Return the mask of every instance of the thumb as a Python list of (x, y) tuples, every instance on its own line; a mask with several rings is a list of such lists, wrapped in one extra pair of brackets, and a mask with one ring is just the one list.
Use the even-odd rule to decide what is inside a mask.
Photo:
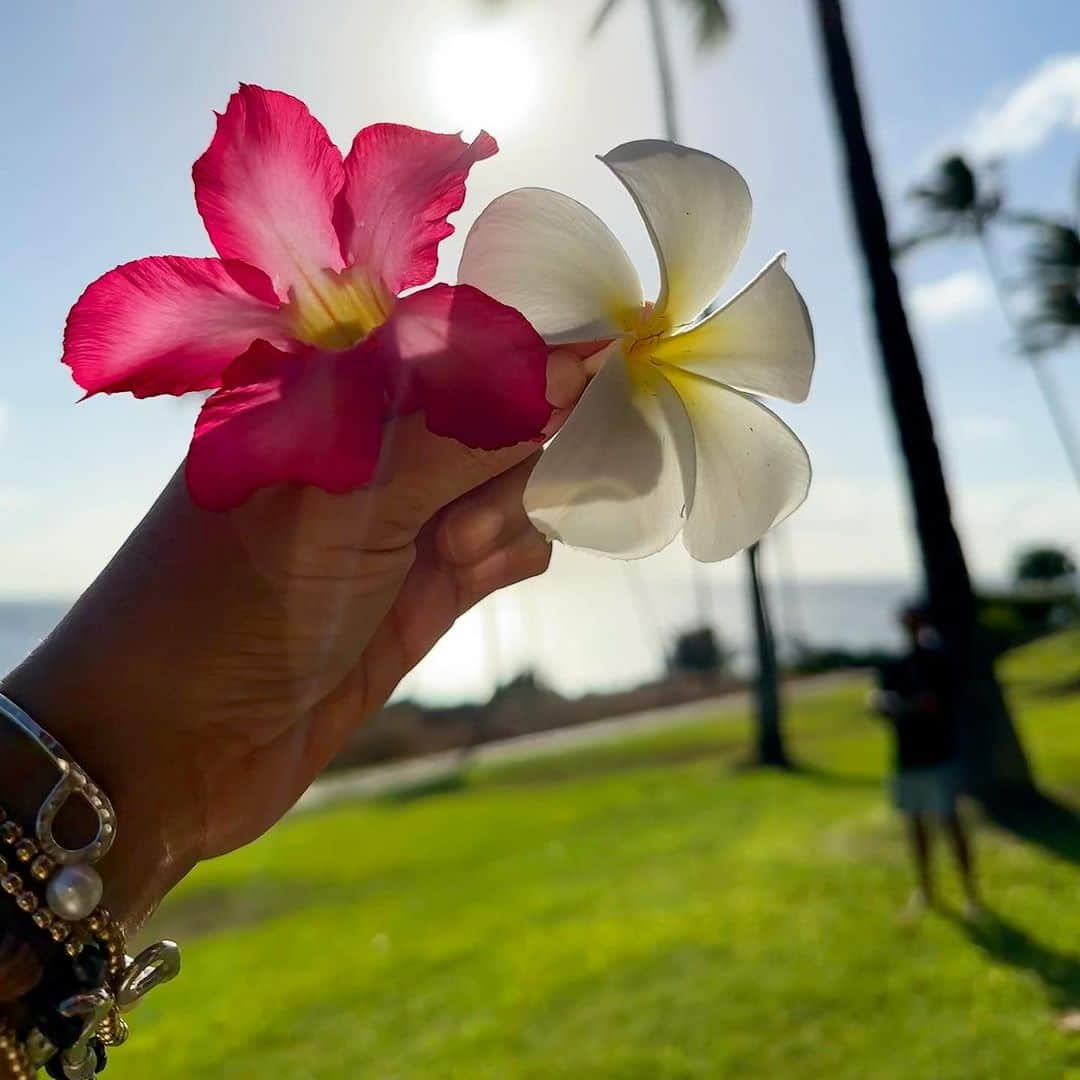
[[(537, 444), (531, 440), (493, 451), (471, 448), (455, 440), (436, 435), (428, 431), (422, 414), (412, 414), (394, 423), (387, 429), (384, 445), (385, 474), (379, 484), (380, 512), (399, 526), (416, 532), (441, 509), (469, 491), (511, 468), (537, 451)], [(544, 432), (545, 438), (553, 434), (563, 422), (584, 388), (588, 376), (581, 359), (568, 349), (557, 349), (549, 354), (546, 395), (554, 410)]]

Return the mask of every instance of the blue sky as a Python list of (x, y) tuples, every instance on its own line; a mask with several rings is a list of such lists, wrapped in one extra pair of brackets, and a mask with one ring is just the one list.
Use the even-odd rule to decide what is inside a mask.
[[(441, 276), (452, 278), (466, 225), (492, 196), (523, 183), (556, 187), (592, 205), (621, 235), (647, 280), (655, 278), (650, 248), (628, 200), (593, 156), (625, 140), (658, 134), (659, 116), (640, 0), (627, 0), (594, 44), (583, 42), (590, 5), (579, 0), (520, 0), (495, 19), (480, 0), (327, 0), (304, 4), (258, 0), (161, 5), (115, 0), (108, 5), (22, 4), (7, 11), (0, 55), (5, 161), (0, 177), (0, 323), (7, 333), (0, 398), (0, 595), (73, 595), (106, 560), (183, 456), (196, 404), (103, 397), (75, 407), (76, 390), (58, 361), (64, 315), (84, 285), (114, 264), (152, 253), (211, 254), (191, 197), (190, 166), (210, 138), (213, 114), (240, 79), (288, 90), (305, 99), (341, 144), (372, 120), (395, 120), (443, 130), (486, 124), (501, 141), (503, 153), (476, 169), (457, 235), (444, 246)], [(816, 471), (812, 497), (787, 528), (786, 545), (800, 574), (814, 578), (911, 578), (914, 564), (898, 467), (842, 191), (839, 165), (807, 0), (731, 0), (736, 29), (725, 46), (707, 56), (696, 50), (687, 28), (673, 25), (684, 141), (722, 155), (746, 174), (756, 201), (750, 245), (730, 284), (732, 292), (781, 247), (813, 313), (820, 352), (811, 402), (782, 411), (811, 449)], [(899, 227), (909, 219), (901, 193), (941, 148), (962, 143), (983, 154), (1010, 153), (1004, 175), (1018, 204), (1064, 210), (1070, 201), (1080, 143), (1080, 7), (1070, 0), (988, 4), (983, 0), (860, 0), (848, 4), (880, 172)], [(977, 574), (1000, 578), (1018, 544), (1038, 539), (1080, 540), (1080, 501), (1029, 374), (1011, 353), (975, 252), (957, 244), (915, 255), (902, 267), (964, 537)], [(562, 554), (537, 604), (556, 589), (615, 590), (620, 570), (605, 562)], [(642, 578), (655, 591), (686, 582), (688, 562), (677, 546), (645, 565)], [(1080, 358), (1075, 347), (1051, 361), (1063, 396), (1080, 419)], [(737, 564), (710, 570), (719, 583), (738, 580)]]

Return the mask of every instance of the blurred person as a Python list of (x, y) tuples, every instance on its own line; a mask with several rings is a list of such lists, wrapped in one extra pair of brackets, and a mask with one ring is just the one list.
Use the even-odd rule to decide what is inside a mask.
[(940, 634), (931, 624), (926, 608), (915, 604), (900, 611), (899, 620), (909, 641), (904, 655), (880, 668), (878, 689), (872, 694), (872, 707), (889, 722), (894, 738), (892, 798), (904, 821), (917, 884), (904, 909), (908, 918), (917, 916), (935, 901), (930, 846), (935, 829), (942, 828), (945, 832), (958, 869), (965, 897), (965, 914), (972, 919), (981, 909), (975, 874), (971, 842), (960, 815), (958, 801), (962, 790), (960, 765), (956, 753), (956, 720), (952, 700), (950, 661)]

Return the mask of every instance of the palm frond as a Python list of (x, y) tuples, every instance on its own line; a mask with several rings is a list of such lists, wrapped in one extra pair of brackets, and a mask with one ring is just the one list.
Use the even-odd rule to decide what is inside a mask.
[(1003, 224), (1037, 228), (1067, 226), (1065, 222), (1061, 220), (1036, 211), (1018, 210), (1005, 208), (1000, 212), (999, 219)]
[(702, 47), (716, 46), (727, 34), (731, 25), (731, 21), (726, 0), (684, 0), (684, 4), (689, 7), (697, 15), (697, 38)]
[(1033, 270), (1037, 276), (1051, 280), (1057, 279), (1072, 280), (1080, 279), (1080, 233), (1072, 227), (1058, 224), (1044, 224), (1039, 228), (1036, 239), (1029, 252)]
[(931, 212), (957, 215), (973, 213), (981, 202), (978, 182), (974, 171), (961, 155), (951, 155), (939, 163), (928, 181), (912, 189), (909, 194), (913, 200), (920, 203)]
[(1075, 282), (1051, 281), (1042, 284), (1037, 295), (1035, 309), (1026, 322), (1026, 336), (1030, 345), (1038, 351), (1059, 347), (1073, 334), (1080, 334), (1080, 291)]
[(931, 224), (895, 242), (892, 246), (892, 252), (895, 257), (900, 257), (919, 247), (954, 234), (958, 229), (958, 223), (950, 218), (943, 221)]
[(620, 0), (603, 0), (603, 2), (598, 10), (591, 23), (589, 28), (588, 35), (590, 39), (597, 35), (612, 13), (619, 4)]

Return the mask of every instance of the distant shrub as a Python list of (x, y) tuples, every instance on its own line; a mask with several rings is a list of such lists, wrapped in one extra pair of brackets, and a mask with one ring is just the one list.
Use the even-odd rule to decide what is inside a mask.
[(1032, 593), (1022, 592), (983, 595), (979, 604), (979, 622), (992, 650), (998, 654), (1058, 630), (1080, 619), (1080, 604), (1071, 590), (1046, 590)]
[(672, 668), (677, 671), (719, 674), (727, 672), (733, 655), (732, 650), (725, 645), (710, 627), (701, 627), (680, 633), (676, 640), (671, 661)]
[(856, 650), (838, 647), (834, 648), (822, 647), (818, 648), (804, 647), (791, 666), (791, 670), (799, 674), (813, 674), (844, 669), (878, 668), (895, 657), (882, 648), (870, 648), (863, 650)]
[(1077, 566), (1070, 553), (1064, 549), (1046, 546), (1029, 548), (1021, 552), (1017, 558), (1014, 571), (1014, 578), (1019, 586), (1033, 583), (1050, 584), (1066, 589), (1075, 589)]

